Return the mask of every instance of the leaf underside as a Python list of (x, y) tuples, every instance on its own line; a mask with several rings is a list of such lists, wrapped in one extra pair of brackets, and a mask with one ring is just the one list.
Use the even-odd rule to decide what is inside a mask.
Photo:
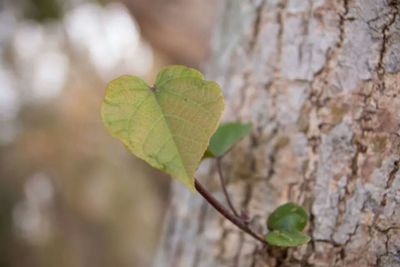
[(285, 231), (273, 230), (266, 235), (266, 240), (269, 244), (282, 247), (289, 247), (300, 246), (310, 241), (310, 237), (300, 232), (295, 230), (293, 231)]
[(194, 174), (208, 145), (210, 138), (216, 129), (224, 108), (223, 98), (220, 88), (215, 82), (204, 80), (202, 74), (196, 70), (182, 66), (170, 66), (161, 70), (156, 79), (155, 85), (151, 87), (138, 77), (130, 76), (122, 76), (110, 82), (107, 88), (101, 111), (103, 122), (111, 134), (121, 140), (131, 152), (154, 167), (166, 172), (186, 185), (193, 191), (194, 187)]

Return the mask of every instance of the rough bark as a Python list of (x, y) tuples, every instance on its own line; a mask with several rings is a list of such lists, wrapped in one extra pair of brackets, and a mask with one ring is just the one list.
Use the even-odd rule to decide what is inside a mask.
[[(234, 148), (224, 160), (224, 171), (230, 179), (228, 189), (235, 205), (255, 216), (253, 223), (265, 230), (265, 221), (269, 213), (277, 206), (287, 201), (301, 203), (312, 215), (307, 230), (313, 241), (299, 248), (291, 249), (264, 248), (220, 216), (203, 200), (177, 184), (173, 186), (172, 200), (165, 226), (165, 234), (155, 261), (156, 267), (269, 266), (400, 266), (400, 96), (400, 1), (376, 0), (282, 0), (249, 1), (227, 0), (222, 8), (219, 27), (215, 35), (213, 57), (207, 67), (208, 78), (217, 79), (224, 91), (227, 107), (224, 120), (251, 121), (255, 127), (253, 133)], [(217, 197), (222, 198), (221, 190), (217, 183), (215, 167), (211, 162), (204, 162), (198, 174)]]

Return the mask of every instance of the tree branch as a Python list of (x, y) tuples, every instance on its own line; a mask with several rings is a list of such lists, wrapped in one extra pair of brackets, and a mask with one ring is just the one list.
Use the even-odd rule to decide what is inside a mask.
[(236, 216), (233, 214), (227, 209), (209, 192), (203, 187), (197, 179), (195, 179), (195, 187), (196, 189), (210, 205), (211, 205), (222, 215), (227, 219), (230, 221), (240, 229), (251, 236), (265, 245), (267, 244), (263, 237), (259, 235), (250, 229), (248, 225), (243, 219), (238, 216)]
[(229, 195), (226, 188), (226, 180), (223, 174), (223, 172), (221, 166), (222, 157), (218, 157), (216, 160), (217, 170), (219, 177), (222, 189), (226, 199), (228, 205), (232, 212), (236, 217), (240, 217), (239, 213), (237, 211), (233, 205), (233, 203), (232, 203)]

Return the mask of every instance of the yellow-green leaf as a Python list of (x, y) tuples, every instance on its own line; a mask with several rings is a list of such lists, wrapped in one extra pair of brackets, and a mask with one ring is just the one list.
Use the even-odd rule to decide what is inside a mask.
[(203, 76), (196, 70), (182, 66), (170, 66), (161, 70), (158, 75), (154, 86), (150, 87), (138, 77), (130, 76), (122, 76), (110, 82), (107, 88), (101, 111), (104, 124), (111, 134), (121, 140), (133, 154), (144, 160), (154, 167), (164, 171), (182, 182), (193, 191), (194, 187), (194, 174), (205, 151), (212, 135), (216, 129), (224, 108), (223, 98), (220, 88), (215, 82), (204, 80)]

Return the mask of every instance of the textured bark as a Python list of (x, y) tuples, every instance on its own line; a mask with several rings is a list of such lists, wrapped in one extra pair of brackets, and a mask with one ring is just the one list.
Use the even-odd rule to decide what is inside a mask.
[[(287, 201), (303, 204), (312, 216), (307, 229), (313, 241), (297, 249), (283, 249), (265, 248), (227, 222), (199, 197), (175, 183), (163, 238), (155, 263), (156, 267), (270, 266), (400, 266), (400, 96), (400, 1), (374, 0), (280, 0), (250, 1), (227, 0), (221, 9), (220, 22), (213, 44), (213, 57), (207, 67), (208, 78), (217, 80), (223, 88), (227, 106), (224, 120), (239, 120), (253, 122), (254, 132), (234, 148), (224, 160), (224, 171), (230, 179), (228, 189), (235, 205), (255, 216), (252, 224), (266, 232), (265, 219), (275, 207)], [(199, 170), (199, 175), (216, 196), (222, 199), (214, 164), (206, 161)]]

